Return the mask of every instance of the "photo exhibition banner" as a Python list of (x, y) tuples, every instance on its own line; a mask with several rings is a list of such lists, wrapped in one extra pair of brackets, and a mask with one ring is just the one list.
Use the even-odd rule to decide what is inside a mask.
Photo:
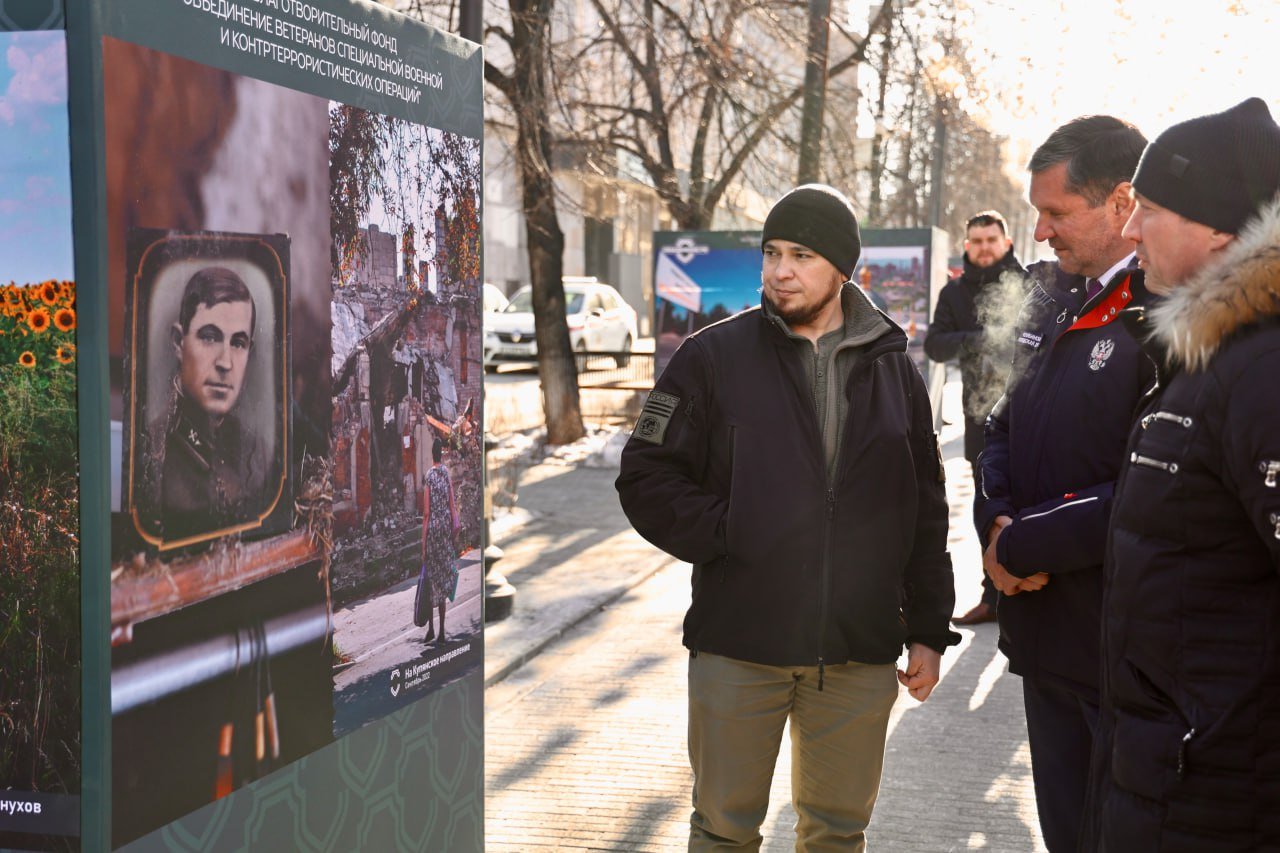
[[(705, 326), (760, 304), (762, 258), (759, 231), (673, 231), (654, 233), (655, 342), (657, 371), (661, 371), (685, 337)], [(931, 257), (933, 234), (925, 229), (863, 229), (861, 254), (852, 278), (874, 304), (907, 332), (909, 354), (923, 376), (929, 379), (932, 369), (923, 352), (923, 340), (937, 292), (946, 281), (945, 270), (935, 266)]]
[(66, 40), (60, 3), (0, 1), (0, 849), (78, 850), (81, 778), (81, 667), (77, 381), (77, 310), (73, 252)]
[[(104, 258), (110, 398), (110, 648), (110, 845), (132, 849), (482, 849), (482, 777), (481, 349), (482, 69), (479, 47), (372, 4), (347, 0), (113, 0), (95, 5), (99, 26)], [(52, 269), (32, 283), (68, 278)], [(48, 311), (57, 332), (58, 300)]]

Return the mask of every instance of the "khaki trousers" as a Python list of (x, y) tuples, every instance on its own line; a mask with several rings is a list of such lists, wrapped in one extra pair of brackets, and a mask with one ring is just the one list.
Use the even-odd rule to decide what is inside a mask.
[(817, 690), (817, 666), (785, 667), (760, 665), (700, 652), (689, 659), (689, 750), (694, 779), (689, 851), (758, 850), (763, 839), (759, 830), (766, 815), (770, 788), (785, 722), (790, 718), (792, 755), (792, 802), (798, 816), (796, 850), (811, 853), (830, 850), (863, 851), (866, 847), (864, 835), (878, 793), (889, 714), (899, 691), (893, 665), (849, 664), (826, 666), (823, 692)]

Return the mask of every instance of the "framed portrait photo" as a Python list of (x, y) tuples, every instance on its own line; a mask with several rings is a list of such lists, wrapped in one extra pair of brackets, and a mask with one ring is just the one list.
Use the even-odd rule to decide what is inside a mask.
[(123, 505), (141, 539), (162, 551), (189, 546), (227, 535), (267, 536), (289, 528), (293, 501), (289, 468), (290, 414), (289, 250), (288, 236), (207, 232), (181, 232), (138, 228), (128, 232), (125, 310)]

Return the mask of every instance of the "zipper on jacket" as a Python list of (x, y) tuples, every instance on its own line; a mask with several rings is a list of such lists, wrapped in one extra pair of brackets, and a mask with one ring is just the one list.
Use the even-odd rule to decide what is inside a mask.
[(1177, 775), (1180, 780), (1184, 777), (1186, 769), (1186, 752), (1189, 744), (1197, 732), (1193, 726), (1186, 733), (1183, 737), (1179, 746), (1177, 762)]
[(830, 566), (831, 530), (836, 508), (836, 498), (834, 488), (828, 486), (826, 494), (826, 520), (824, 524), (822, 561), (821, 566), (818, 665), (818, 691), (823, 691), (825, 663), (823, 653), (828, 612)]
[(1264, 474), (1264, 485), (1268, 488), (1276, 488), (1277, 484), (1277, 475), (1280, 474), (1280, 460), (1264, 460), (1259, 463), (1259, 471)]
[[(1144, 429), (1148, 428), (1153, 421), (1162, 421), (1189, 428), (1193, 425), (1192, 417), (1179, 415), (1175, 413), (1164, 411), (1157, 411), (1142, 417), (1141, 424)], [(1277, 464), (1277, 468), (1280, 469), (1280, 464)]]
[(1179, 468), (1178, 463), (1174, 462), (1167, 462), (1143, 455), (1133, 451), (1130, 455), (1130, 463), (1164, 471), (1171, 474), (1176, 474)]
[(725, 522), (725, 539), (726, 553), (720, 561), (719, 579), (722, 584), (726, 581), (726, 570), (729, 528), (732, 514), (732, 499), (734, 472), (734, 463), (736, 448), (736, 425), (729, 425), (729, 505), (726, 511)]

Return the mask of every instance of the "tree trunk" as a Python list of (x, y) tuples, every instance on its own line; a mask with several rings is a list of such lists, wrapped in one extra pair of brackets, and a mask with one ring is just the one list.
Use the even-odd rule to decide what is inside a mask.
[(891, 18), (886, 26), (878, 73), (878, 84), (877, 101), (871, 159), (871, 189), (869, 213), (869, 221), (879, 224), (882, 220), (882, 183), (886, 169), (884, 160), (886, 155), (884, 137), (886, 129), (884, 124), (892, 47), (892, 37), (893, 27)]
[(559, 226), (551, 164), (550, 108), (547, 97), (551, 0), (534, 0), (528, 3), (512, 0), (513, 93), (512, 106), (517, 118), (516, 150), (526, 229), (537, 349), (548, 444), (566, 444), (585, 435), (581, 414), (576, 369), (567, 326), (562, 278), (564, 237)]
[(827, 74), (830, 0), (809, 0), (809, 23), (808, 42), (802, 110), (802, 119), (798, 173), (798, 184), (817, 183), (820, 179), (821, 141), (824, 117)]

